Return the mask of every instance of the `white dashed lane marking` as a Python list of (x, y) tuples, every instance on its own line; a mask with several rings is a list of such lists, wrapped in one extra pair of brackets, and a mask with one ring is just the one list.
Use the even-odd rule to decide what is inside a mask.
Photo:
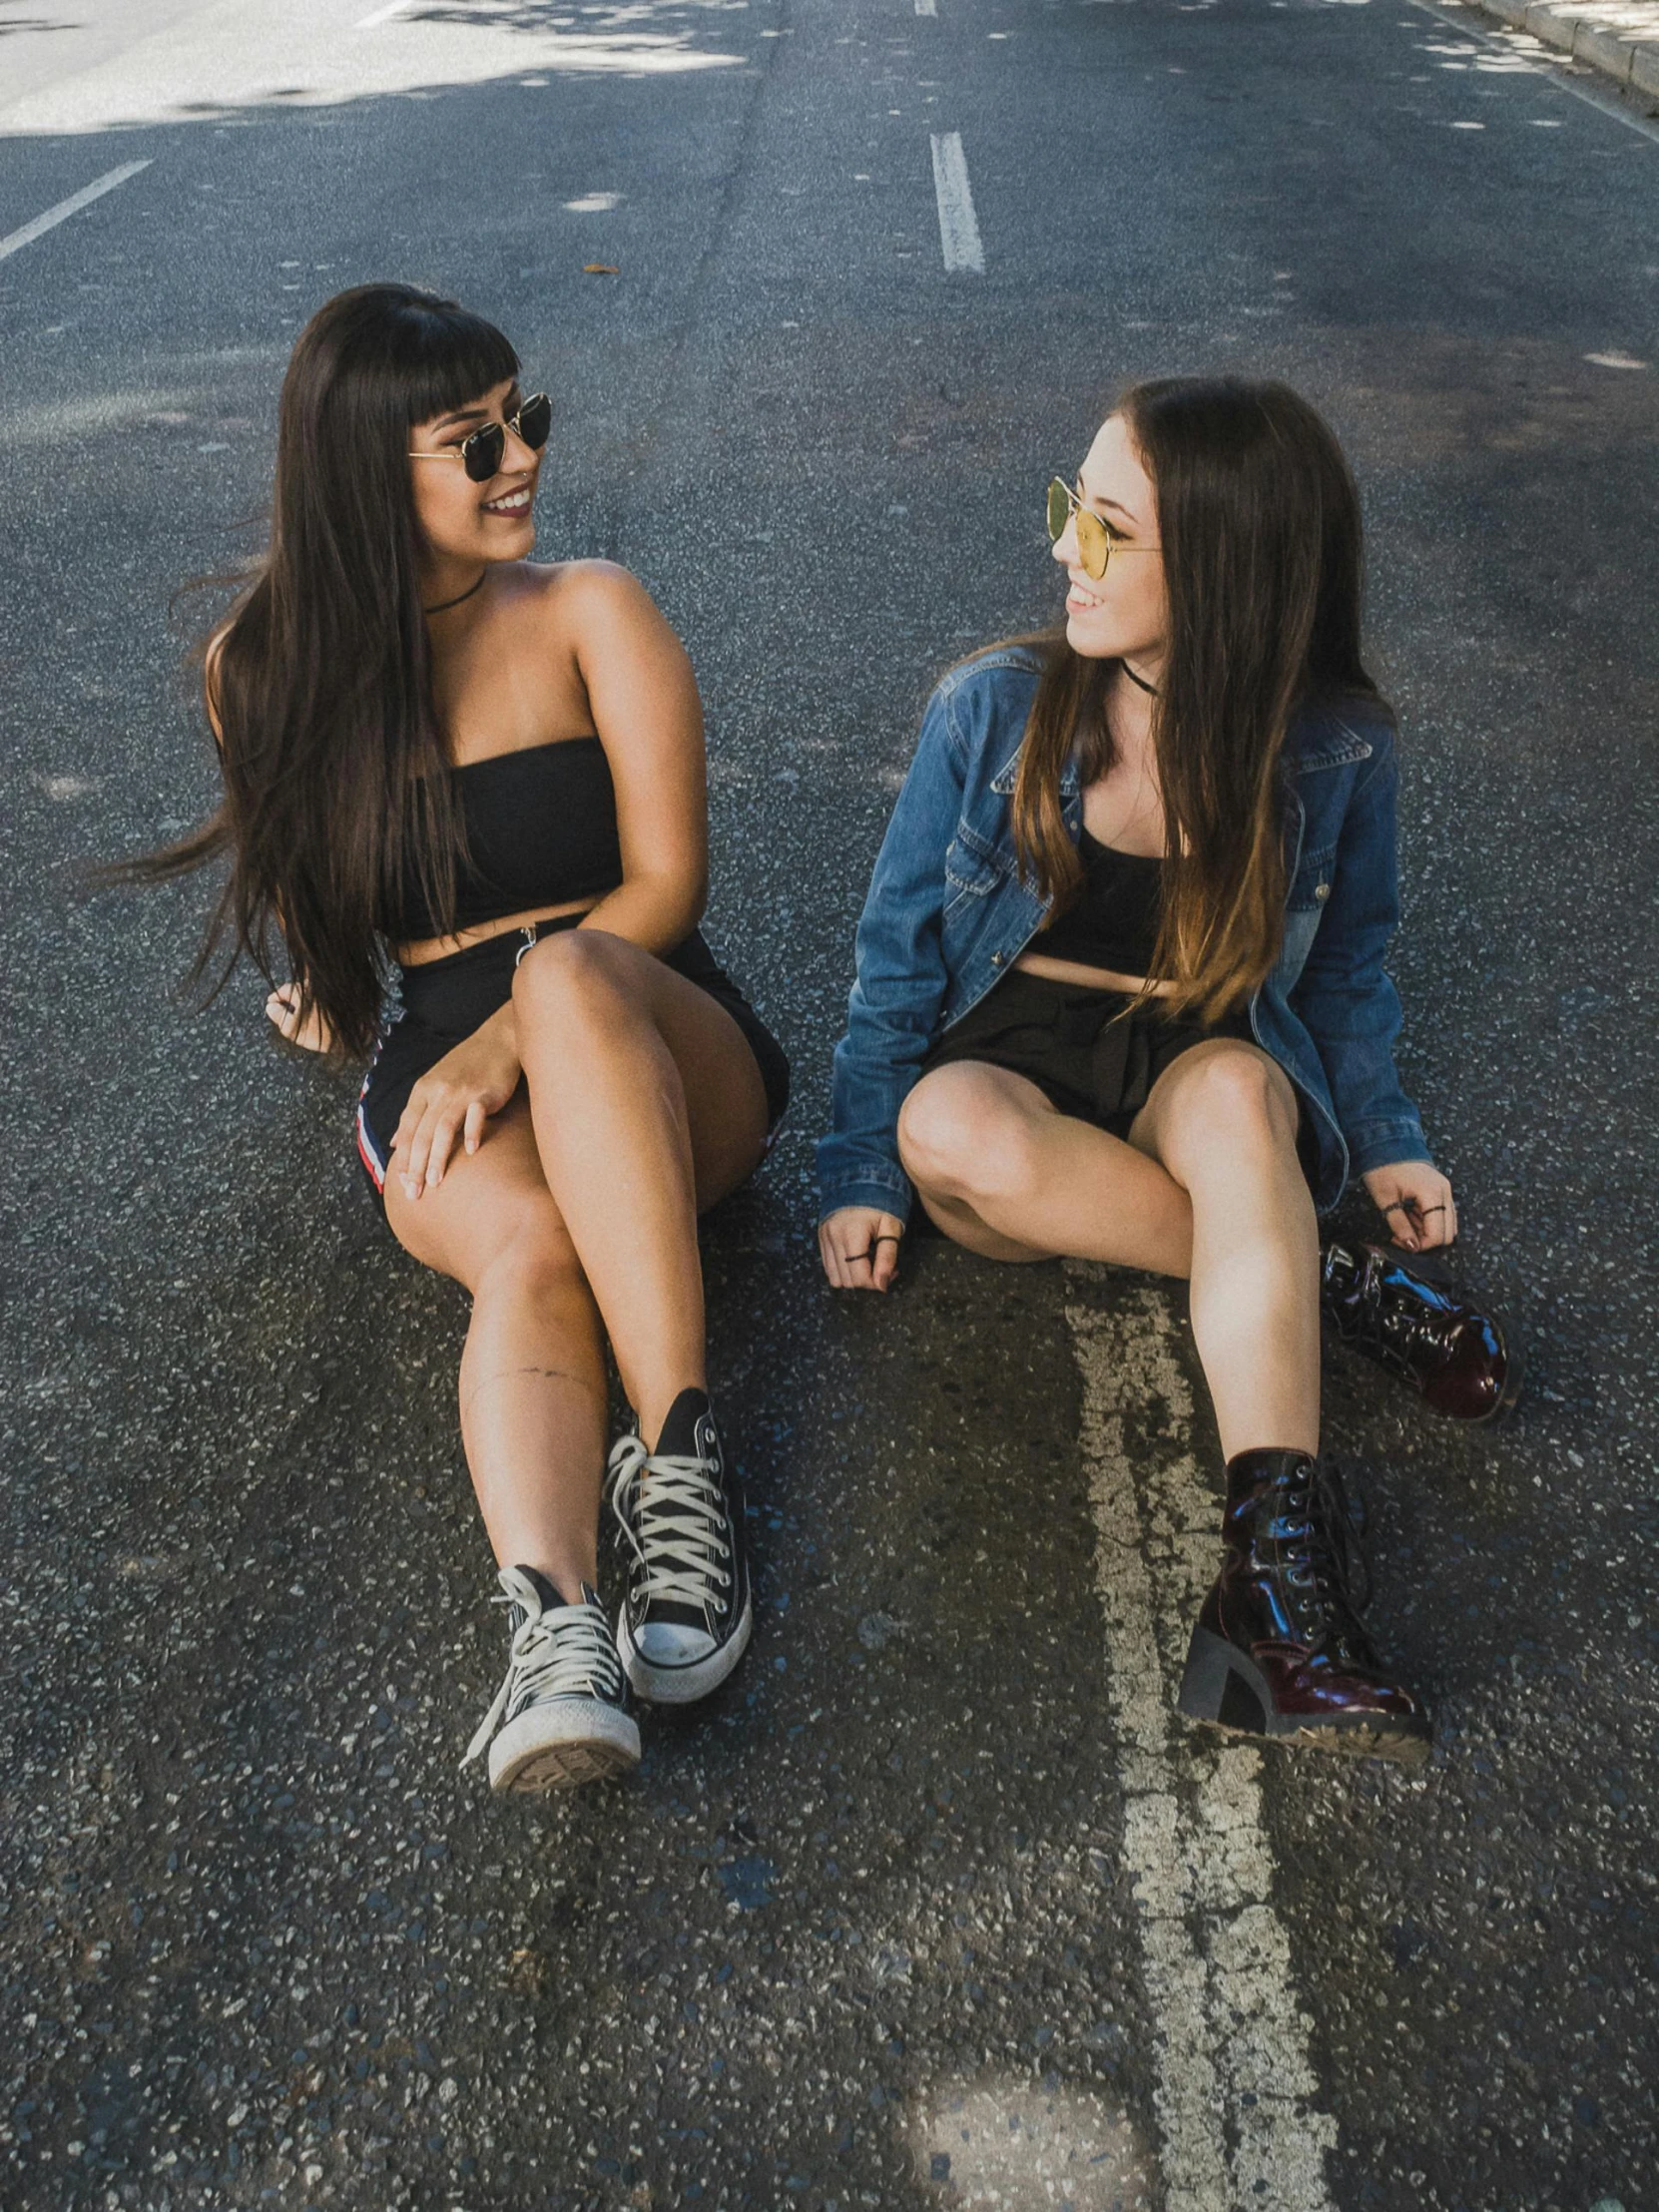
[(1110, 1701), (1124, 1753), (1124, 1847), (1133, 1884), (1147, 1994), (1157, 2029), (1154, 2098), (1167, 2212), (1227, 2212), (1266, 2204), (1276, 2212), (1333, 2212), (1324, 2169), (1336, 2126), (1317, 2106), (1307, 2018), (1295, 1996), (1288, 1936), (1273, 1906), (1275, 1865), (1261, 1815), (1260, 1753), (1192, 1730), (1172, 1710), (1191, 1627), (1219, 1562), (1219, 1503), (1190, 1450), (1194, 1398), (1174, 1350), (1167, 1307), (1154, 1291), (1115, 1300), (1110, 1315), (1086, 1303), (1092, 1269), (1075, 1266), (1067, 1314), (1084, 1387), (1082, 1449), (1096, 1529), (1097, 1577), (1105, 1617)]
[(0, 240), (0, 260), (6, 259), (107, 194), (114, 191), (151, 165), (149, 160), (139, 160), (118, 167)]
[(937, 17), (936, 0), (914, 0), (914, 11), (917, 17)]
[(959, 133), (931, 134), (932, 162), (942, 254), (947, 274), (984, 274), (983, 250), (973, 205), (964, 152)]

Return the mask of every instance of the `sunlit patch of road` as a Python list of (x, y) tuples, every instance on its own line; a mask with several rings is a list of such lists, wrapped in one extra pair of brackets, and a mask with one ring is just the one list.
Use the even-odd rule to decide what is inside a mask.
[(353, 19), (342, 0), (292, 0), (277, 11), (220, 5), (168, 24), (86, 69), (38, 87), (0, 110), (0, 134), (90, 133), (206, 119), (269, 103), (303, 108), (538, 77), (611, 75), (646, 77), (742, 67), (748, 56), (730, 43), (745, 17), (739, 0), (633, 0), (575, 13), (539, 0), (470, 0), (465, 9), (426, 0), (396, 15)]

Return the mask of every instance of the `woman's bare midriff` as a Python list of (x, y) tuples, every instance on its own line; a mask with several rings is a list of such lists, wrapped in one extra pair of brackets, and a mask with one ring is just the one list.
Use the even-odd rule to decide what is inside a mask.
[(537, 922), (591, 911), (601, 900), (594, 898), (538, 907), (494, 919), (456, 932), (451, 936), (419, 940), (391, 948), (394, 960), (402, 967), (414, 967), (440, 959), (497, 936), (514, 932)]
[(1040, 977), (1073, 986), (1107, 990), (1133, 996), (1144, 992), (1154, 996), (1167, 996), (1175, 986), (1167, 982), (1148, 983), (1147, 979), (1128, 976), (1112, 971), (1036, 953), (1024, 953), (1014, 962), (1015, 969)]

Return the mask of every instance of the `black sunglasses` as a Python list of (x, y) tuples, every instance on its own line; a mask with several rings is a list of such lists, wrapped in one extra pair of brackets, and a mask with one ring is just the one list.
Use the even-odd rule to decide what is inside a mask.
[(533, 452), (543, 449), (550, 433), (552, 401), (546, 393), (539, 393), (523, 400), (514, 415), (505, 420), (486, 423), (467, 436), (459, 445), (433, 451), (410, 451), (409, 458), (460, 458), (470, 481), (488, 482), (501, 468), (508, 430)]

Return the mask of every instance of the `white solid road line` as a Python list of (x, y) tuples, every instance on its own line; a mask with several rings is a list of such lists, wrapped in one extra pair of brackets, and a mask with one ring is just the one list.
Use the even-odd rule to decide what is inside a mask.
[(119, 187), (152, 164), (146, 159), (126, 164), (109, 172), (0, 241), (0, 261), (8, 258), (100, 198)]
[[(1105, 1616), (1110, 1700), (1124, 1752), (1124, 1851), (1133, 1883), (1147, 1994), (1155, 2029), (1155, 2102), (1167, 2212), (1232, 2212), (1261, 2205), (1275, 2212), (1332, 2212), (1324, 2159), (1336, 2140), (1335, 2123), (1317, 2107), (1307, 2019), (1295, 1996), (1287, 1934), (1273, 1907), (1274, 1861), (1261, 1816), (1260, 1752), (1190, 1728), (1173, 1713), (1173, 1695), (1194, 1617), (1220, 1561), (1219, 1503), (1189, 1450), (1194, 1408), (1162, 1298), (1148, 1291), (1116, 1299), (1108, 1317), (1075, 1295), (1066, 1311), (1084, 1386), (1082, 1450), (1096, 1526), (1097, 1576)], [(1077, 1293), (1093, 1271), (1073, 1267)]]
[(947, 273), (984, 274), (983, 250), (975, 215), (960, 134), (931, 134), (932, 161), (943, 262)]
[(404, 13), (414, 4), (414, 0), (387, 0), (387, 3), (355, 23), (352, 28), (359, 31), (374, 28)]

